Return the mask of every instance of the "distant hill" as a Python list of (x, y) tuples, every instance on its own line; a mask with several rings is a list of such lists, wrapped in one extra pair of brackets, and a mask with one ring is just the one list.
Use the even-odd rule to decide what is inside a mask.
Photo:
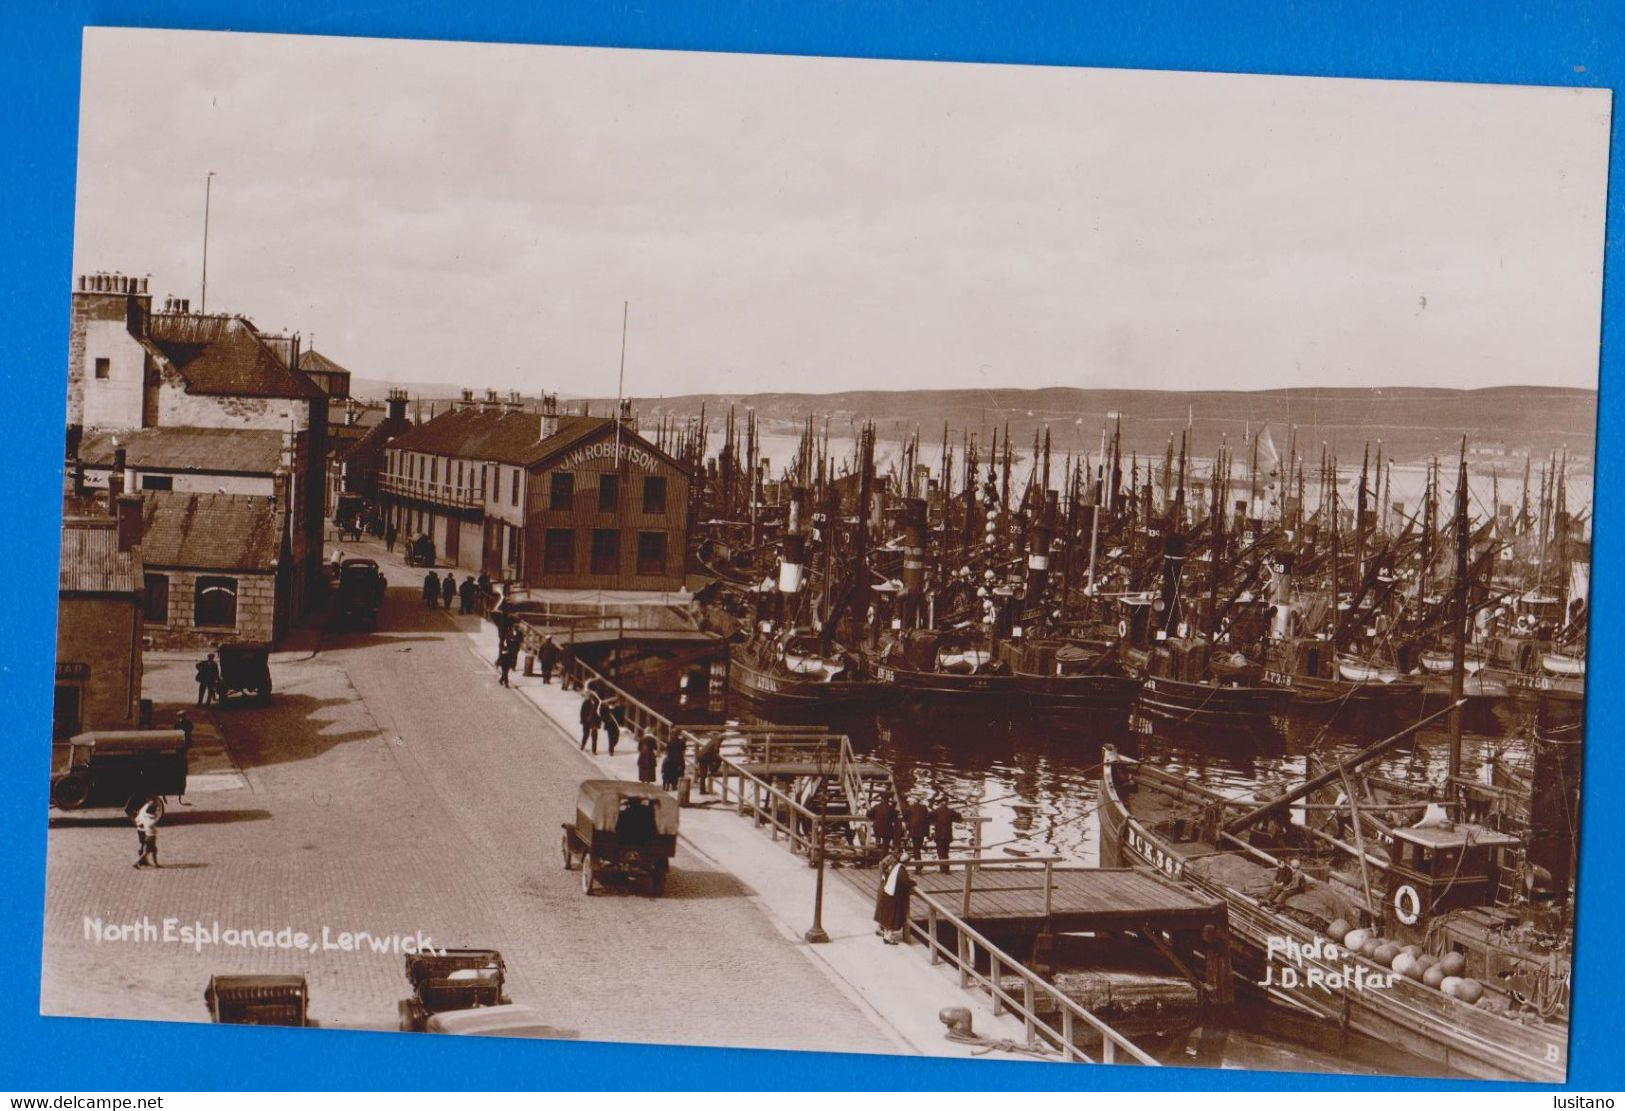
[[(1415, 462), (1456, 451), (1464, 435), (1478, 460), (1504, 453), (1522, 466), (1522, 458), (1567, 448), (1573, 465), (1588, 469), (1595, 449), (1597, 394), (1593, 390), (1532, 386), (1463, 390), (1432, 388), (1313, 388), (1258, 391), (1166, 391), (1071, 388), (810, 393), (713, 394), (633, 399), (639, 420), (646, 425), (664, 416), (681, 420), (698, 416), (703, 405), (714, 431), (732, 406), (742, 424), (746, 409), (754, 409), (765, 435), (795, 435), (810, 415), (821, 433), (827, 419), (832, 436), (848, 435), (865, 420), (875, 421), (881, 439), (901, 440), (919, 429), (923, 445), (940, 445), (945, 424), (955, 445), (969, 431), (985, 446), (995, 428), (1008, 427), (1016, 448), (1031, 447), (1035, 432), (1049, 427), (1055, 451), (1097, 450), (1108, 413), (1122, 413), (1125, 452), (1161, 456), (1170, 437), (1191, 422), (1194, 455), (1210, 455), (1223, 438), (1238, 449), (1249, 427), (1256, 433), (1263, 425), (1283, 455), (1295, 429), (1300, 456), (1317, 457), (1324, 441), (1346, 462), (1359, 456), (1366, 442), (1383, 441), (1385, 454), (1397, 462)], [(595, 411), (608, 411), (614, 399), (588, 401)]]

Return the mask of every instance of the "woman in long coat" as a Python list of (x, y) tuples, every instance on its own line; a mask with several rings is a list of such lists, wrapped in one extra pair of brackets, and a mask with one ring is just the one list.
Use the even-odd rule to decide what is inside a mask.
[(652, 783), (656, 780), (657, 743), (652, 734), (646, 731), (639, 735), (637, 743), (638, 749), (637, 766), (639, 782)]
[(878, 933), (887, 944), (897, 944), (905, 938), (909, 917), (910, 893), (914, 884), (907, 872), (902, 855), (891, 851), (881, 863), (874, 915)]
[(686, 740), (680, 736), (674, 736), (667, 745), (661, 767), (663, 787), (668, 790), (676, 790), (686, 768)]

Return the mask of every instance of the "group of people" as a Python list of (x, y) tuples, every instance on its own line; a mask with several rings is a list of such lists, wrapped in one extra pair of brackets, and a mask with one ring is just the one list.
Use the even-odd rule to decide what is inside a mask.
[(625, 709), (619, 698), (600, 693), (594, 681), (589, 681), (584, 689), (580, 710), (581, 738), (580, 749), (586, 751), (590, 743), (592, 754), (597, 755), (600, 730), (606, 737), (608, 754), (613, 756), (625, 723)]
[[(900, 809), (890, 798), (883, 798), (868, 811), (877, 846), (885, 852), (906, 855), (911, 845), (916, 857), (924, 857), (928, 840), (935, 845), (939, 860), (946, 861), (950, 854), (955, 823), (963, 821), (963, 815), (952, 807), (948, 798), (940, 793), (929, 806), (917, 795), (910, 797)], [(944, 862), (940, 867), (944, 873), (950, 870)]]
[(443, 578), (433, 569), (426, 574), (423, 584), (422, 595), (425, 605), (433, 609), (442, 605), (449, 611), (456, 602), (462, 615), (477, 613), (477, 602), (491, 595), (491, 581), (488, 574), (482, 571), (478, 579), (471, 575), (466, 575), (462, 583), (458, 583), (454, 572), (448, 571)]

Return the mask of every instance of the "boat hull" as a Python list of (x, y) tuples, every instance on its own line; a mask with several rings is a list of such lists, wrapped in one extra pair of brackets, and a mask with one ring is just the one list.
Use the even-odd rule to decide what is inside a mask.
[(902, 699), (921, 704), (977, 704), (996, 703), (1018, 708), (1049, 710), (1073, 708), (1128, 713), (1139, 693), (1140, 681), (1128, 677), (1107, 675), (1049, 676), (1014, 674), (962, 674), (906, 669), (879, 663), (873, 670), (881, 683), (890, 685)]
[[(1327, 977), (1353, 966), (1372, 978), (1388, 971), (1364, 958), (1340, 952), (1336, 962), (1304, 956), (1298, 985), (1272, 984), (1269, 990), (1312, 1013), (1461, 1074), (1486, 1079), (1562, 1084), (1566, 1076), (1567, 1028), (1526, 1026), (1461, 1002), (1400, 976), (1388, 989), (1327, 991)], [(1267, 968), (1271, 942), (1313, 946), (1319, 935), (1300, 922), (1269, 910), (1244, 892), (1208, 880), (1187, 869), (1188, 853), (1136, 821), (1116, 788), (1115, 771), (1122, 761), (1109, 750), (1103, 763), (1098, 812), (1101, 825), (1101, 862), (1103, 866), (1149, 865), (1205, 895), (1226, 901), (1232, 940), (1241, 962)], [(1320, 982), (1312, 987), (1307, 975), (1318, 969)]]
[(876, 682), (839, 680), (829, 681), (807, 679), (780, 673), (769, 672), (740, 659), (732, 659), (729, 665), (729, 682), (731, 689), (763, 706), (802, 707), (826, 706), (837, 707), (858, 707), (877, 703), (889, 693), (885, 685)]
[(1203, 724), (1233, 728), (1269, 725), (1271, 715), (1282, 709), (1287, 701), (1287, 692), (1273, 687), (1230, 687), (1212, 683), (1196, 683), (1160, 677), (1145, 677), (1142, 682), (1137, 705), (1140, 713), (1183, 724)]

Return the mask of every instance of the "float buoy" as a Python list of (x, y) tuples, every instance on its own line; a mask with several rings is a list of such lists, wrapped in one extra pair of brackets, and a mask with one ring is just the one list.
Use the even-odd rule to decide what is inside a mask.
[(1413, 925), (1420, 920), (1422, 906), (1419, 894), (1414, 887), (1408, 884), (1404, 884), (1395, 889), (1393, 900), (1393, 907), (1400, 922), (1407, 925)]
[(1445, 974), (1441, 965), (1435, 964), (1428, 967), (1423, 974), (1422, 981), (1427, 987), (1438, 988), (1444, 979)]
[(1443, 970), (1444, 977), (1459, 977), (1463, 975), (1466, 969), (1466, 962), (1465, 957), (1462, 953), (1454, 951), (1443, 956), (1439, 961), (1439, 965)]
[(1385, 942), (1379, 944), (1372, 955), (1376, 962), (1386, 967), (1391, 967), (1394, 961), (1401, 953), (1400, 947), (1392, 942)]
[(1329, 939), (1339, 944), (1343, 943), (1350, 930), (1348, 923), (1340, 918), (1332, 921), (1327, 928), (1326, 934)]
[(1483, 986), (1477, 981), (1471, 978), (1462, 978), (1456, 986), (1455, 996), (1464, 1003), (1476, 1004), (1483, 995)]
[(1369, 936), (1368, 931), (1361, 929), (1355, 929), (1348, 932), (1342, 940), (1345, 948), (1352, 952), (1359, 952)]
[(1448, 996), (1455, 997), (1462, 982), (1462, 978), (1455, 976), (1444, 976), (1439, 985), (1439, 989)]
[(1392, 960), (1391, 967), (1396, 974), (1404, 976), (1411, 976), (1414, 970), (1416, 962), (1414, 957), (1402, 951)]

